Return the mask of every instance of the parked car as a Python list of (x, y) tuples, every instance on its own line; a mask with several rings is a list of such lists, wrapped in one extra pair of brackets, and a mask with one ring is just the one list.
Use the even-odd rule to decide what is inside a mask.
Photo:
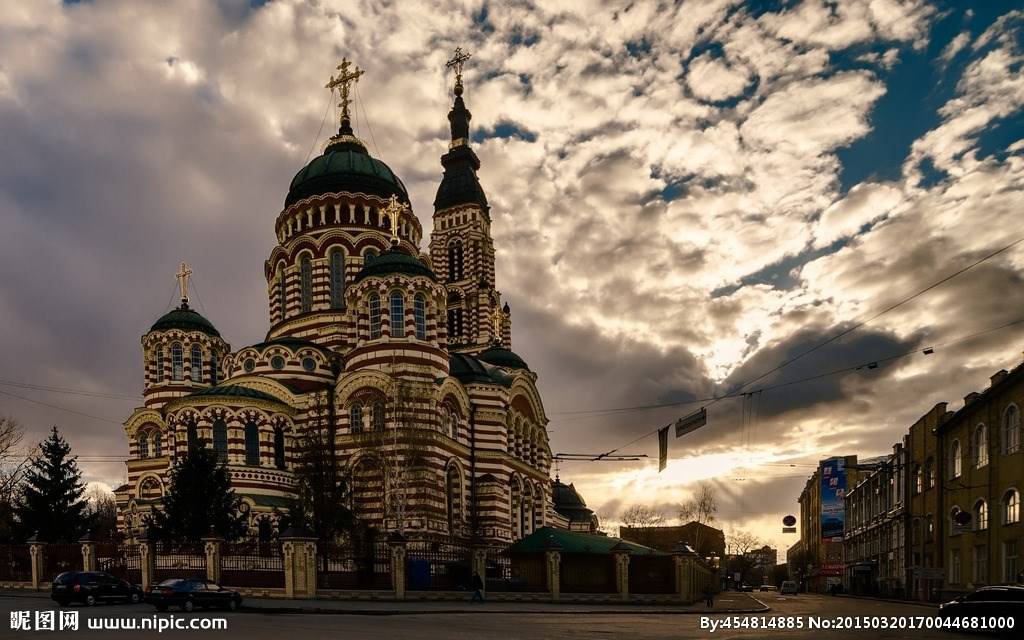
[(240, 606), (242, 598), (239, 592), (224, 588), (213, 581), (204, 579), (167, 579), (156, 585), (151, 586), (145, 595), (145, 602), (154, 605), (158, 611), (166, 611), (170, 606), (179, 607), (182, 611), (190, 612), (197, 608), (225, 608), (233, 611)]
[(777, 588), (773, 585), (769, 585), (765, 584), (767, 585), (761, 585), (758, 590), (762, 592), (775, 591), (776, 589)]
[(964, 617), (1010, 617), (1014, 618), (1013, 628), (1020, 629), (1024, 626), (1024, 586), (1008, 586), (999, 586), (982, 587), (971, 593), (959, 596), (953, 600), (939, 605), (939, 615), (944, 619)]
[(742, 592), (752, 592), (754, 591), (754, 587), (752, 585), (746, 584), (740, 584), (737, 589), (737, 591)]
[(89, 606), (105, 601), (123, 601), (133, 604), (139, 603), (143, 597), (142, 588), (105, 572), (93, 571), (70, 571), (59, 574), (53, 581), (51, 588), (51, 598), (61, 606), (67, 606), (73, 602), (79, 602)]
[(780, 591), (780, 595), (796, 595), (798, 592), (798, 584), (794, 581), (784, 581), (781, 586)]

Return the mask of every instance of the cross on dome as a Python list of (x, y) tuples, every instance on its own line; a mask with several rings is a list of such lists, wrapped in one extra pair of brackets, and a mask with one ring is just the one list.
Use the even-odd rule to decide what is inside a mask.
[[(344, 57), (342, 62), (335, 68), (341, 72), (337, 78), (331, 75), (330, 81), (324, 86), (333, 92), (338, 87), (340, 100), (338, 105), (341, 109), (340, 123), (343, 128), (350, 121), (349, 112), (349, 104), (353, 101), (349, 98), (351, 85), (358, 82), (358, 80), (365, 72), (354, 65)], [(350, 72), (350, 65), (353, 67)]]
[(387, 205), (383, 211), (389, 218), (392, 235), (392, 244), (399, 244), (399, 239), (398, 232), (400, 215), (407, 207), (399, 201), (396, 195), (392, 194)]
[(181, 301), (183, 306), (187, 306), (189, 301), (188, 288), (189, 279), (193, 272), (186, 262), (181, 262), (179, 269), (176, 275), (176, 279), (178, 280), (181, 294)]
[(455, 91), (456, 95), (461, 95), (463, 91), (462, 76), (463, 66), (466, 61), (470, 58), (472, 54), (468, 52), (464, 52), (461, 47), (456, 47), (454, 51), (452, 59), (446, 62), (446, 68), (454, 68), (456, 74), (455, 87)]

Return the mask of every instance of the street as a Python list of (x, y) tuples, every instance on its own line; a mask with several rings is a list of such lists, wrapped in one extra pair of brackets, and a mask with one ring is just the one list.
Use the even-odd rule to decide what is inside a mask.
[[(254, 611), (157, 614), (150, 606), (103, 605), (92, 608), (77, 606), (60, 610), (51, 601), (35, 596), (3, 597), (0, 602), (4, 622), (0, 638), (23, 638), (37, 632), (11, 630), (12, 612), (45, 610), (76, 611), (80, 613), (76, 638), (163, 637), (192, 633), (259, 640), (295, 637), (377, 639), (404, 638), (434, 640), (441, 638), (479, 639), (497, 637), (501, 639), (623, 637), (636, 638), (830, 638), (939, 638), (950, 639), (970, 637), (962, 634), (932, 630), (824, 630), (807, 628), (807, 616), (924, 616), (934, 614), (934, 609), (908, 604), (806, 594), (784, 597), (772, 592), (752, 594), (772, 608), (763, 614), (716, 614), (706, 617), (699, 614), (622, 612), (625, 607), (604, 606), (617, 613), (601, 613), (601, 608), (569, 605), (520, 604), (522, 613), (506, 613), (503, 605), (499, 614), (497, 603), (480, 606), (475, 613), (424, 613), (405, 615), (273, 614)], [(133, 620), (137, 625), (143, 620), (173, 619), (188, 620), (224, 618), (228, 630), (214, 631), (167, 630), (163, 632), (131, 630), (89, 630), (87, 620), (103, 618)], [(703, 618), (721, 623), (728, 619), (780, 619), (785, 616), (801, 616), (805, 629), (718, 629), (713, 633), (700, 627)], [(721, 594), (730, 607), (758, 606), (744, 594)], [(461, 603), (436, 603), (440, 606), (467, 608)]]

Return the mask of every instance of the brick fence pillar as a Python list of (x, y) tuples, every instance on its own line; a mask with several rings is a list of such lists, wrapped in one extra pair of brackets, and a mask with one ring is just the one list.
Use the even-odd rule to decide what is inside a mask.
[(156, 549), (155, 538), (148, 528), (143, 530), (138, 542), (140, 558), (141, 580), (143, 590), (147, 590), (151, 585), (155, 584), (155, 569)]
[(487, 547), (482, 540), (475, 536), (471, 543), (471, 572), (479, 576), (483, 587), (482, 592), (486, 594), (486, 571)]
[(316, 545), (317, 539), (314, 533), (302, 527), (291, 527), (282, 532), (280, 538), (282, 545), (286, 598), (316, 598), (317, 584)]
[(627, 544), (620, 542), (611, 548), (615, 569), (615, 576), (617, 592), (622, 600), (629, 600), (629, 565), (631, 549)]
[(221, 571), (221, 546), (224, 539), (211, 531), (211, 534), (202, 538), (205, 556), (206, 575), (208, 579), (219, 583)]
[(88, 532), (79, 539), (83, 561), (83, 571), (97, 571), (96, 545), (91, 536)]
[(550, 595), (552, 600), (557, 601), (560, 595), (560, 555), (561, 545), (553, 539), (549, 539), (545, 545), (545, 561), (547, 589)]
[(32, 585), (33, 589), (38, 589), (42, 580), (44, 565), (45, 543), (39, 540), (37, 533), (28, 539), (31, 563)]
[(403, 600), (405, 597), (406, 583), (406, 570), (407, 540), (400, 532), (394, 532), (389, 535), (387, 540), (391, 553), (391, 573), (394, 596), (396, 600)]

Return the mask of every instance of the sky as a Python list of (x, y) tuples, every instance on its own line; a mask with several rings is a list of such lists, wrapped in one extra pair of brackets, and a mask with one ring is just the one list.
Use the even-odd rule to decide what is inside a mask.
[[(558, 471), (611, 526), (626, 507), (644, 503), (671, 518), (699, 482), (710, 482), (719, 496), (721, 527), (753, 532), (782, 550), (797, 540), (779, 531), (818, 460), (835, 455), (886, 453), (916, 418), (942, 400), (955, 409), (996, 371), (1022, 362), (1023, 317), (1022, 243), (761, 379), (763, 373), (1019, 238), (1024, 186), (1024, 7), (1020, 2), (934, 3), (917, 0), (631, 2), (297, 2), (118, 1), (4, 3), (0, 18), (0, 412), (18, 418), (35, 442), (55, 423), (72, 443), (88, 481), (116, 487), (124, 478), (127, 447), (120, 424), (137, 404), (142, 382), (141, 334), (172, 304), (177, 263), (192, 264), (200, 309), (235, 348), (261, 341), (269, 325), (263, 263), (275, 242), (273, 226), (292, 177), (330, 134), (333, 112), (325, 83), (344, 55), (366, 70), (356, 94), (355, 132), (403, 179), (427, 234), (444, 151), (453, 79), (444, 66), (456, 45), (473, 52), (464, 75), (480, 178), (491, 204), (499, 290), (512, 307), (513, 347), (539, 375), (553, 452), (586, 453), (613, 450), (651, 456), (631, 462), (563, 463)], [(712, 403), (707, 427), (670, 442), (669, 468), (658, 474), (656, 429), (753, 380), (755, 394)], [(775, 385), (847, 368), (846, 372), (781, 387)], [(602, 411), (676, 403), (659, 409)]]

